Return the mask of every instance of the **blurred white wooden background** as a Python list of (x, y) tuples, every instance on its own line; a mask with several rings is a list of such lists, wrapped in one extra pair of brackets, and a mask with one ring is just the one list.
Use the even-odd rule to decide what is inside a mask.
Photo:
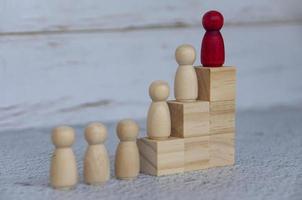
[[(149, 101), (148, 86), (155, 79), (167, 80), (173, 86), (174, 74), (177, 66), (174, 60), (174, 50), (181, 43), (191, 43), (199, 52), (200, 42), (204, 32), (200, 25), (201, 15), (209, 9), (218, 9), (224, 14), (226, 23), (223, 32), (227, 52), (226, 64), (238, 66), (238, 109), (262, 109), (269, 106), (300, 104), (302, 100), (301, 66), (302, 0), (256, 0), (252, 1), (232, 0), (225, 1), (213, 0), (188, 0), (142, 1), (138, 0), (118, 1), (89, 0), (85, 1), (67, 0), (42, 1), (38, 0), (0, 0), (0, 130), (53, 126), (61, 123), (74, 124), (82, 124), (92, 121), (111, 121), (126, 117), (140, 119), (145, 117)], [(198, 58), (195, 65), (199, 64)]]

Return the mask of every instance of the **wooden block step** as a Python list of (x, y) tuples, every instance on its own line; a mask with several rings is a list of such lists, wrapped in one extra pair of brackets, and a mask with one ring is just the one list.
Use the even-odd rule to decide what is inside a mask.
[(154, 140), (146, 138), (141, 138), (137, 141), (140, 154), (140, 171), (143, 173), (156, 176), (159, 176), (184, 172), (184, 139), (180, 138), (175, 138), (171, 137), (164, 140)]
[(184, 138), (189, 137), (201, 136), (205, 135), (209, 135), (210, 122), (209, 121), (209, 102), (205, 101), (182, 102), (172, 101), (168, 101), (168, 105), (170, 110), (171, 120), (171, 136)]
[(235, 103), (234, 99), (229, 101), (218, 101), (210, 102), (210, 135), (219, 134), (230, 133), (234, 133), (235, 131)]
[(211, 135), (210, 138), (210, 166), (212, 167), (216, 167), (232, 165), (235, 163), (235, 133), (225, 133), (227, 134)]
[(186, 138), (184, 139), (185, 143), (185, 171), (191, 171), (196, 170), (205, 169), (210, 167), (210, 151), (209, 140), (210, 136), (201, 136), (199, 137), (194, 137)]
[(211, 101), (216, 101), (235, 100), (236, 94), (236, 68), (234, 67), (222, 66), (224, 67), (199, 67), (195, 67), (195, 68), (198, 80), (198, 100)]

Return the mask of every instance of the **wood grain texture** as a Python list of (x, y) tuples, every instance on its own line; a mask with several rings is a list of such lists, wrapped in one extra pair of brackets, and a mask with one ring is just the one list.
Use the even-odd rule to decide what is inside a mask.
[(147, 116), (147, 134), (150, 139), (165, 139), (169, 137), (170, 136), (171, 128), (171, 122), (169, 108), (167, 103), (167, 99), (169, 96), (170, 91), (169, 86), (167, 82), (158, 80), (159, 81), (153, 81), (149, 88), (149, 96), (151, 97), (152, 101), (152, 102), (149, 108)]
[(211, 135), (210, 138), (210, 163), (211, 167), (218, 167), (222, 166), (233, 165), (235, 162), (235, 133), (225, 133), (227, 134)]
[(140, 164), (139, 157), (139, 152), (137, 144), (137, 138), (139, 131), (139, 127), (136, 122), (130, 119), (126, 119), (119, 121), (118, 126), (117, 124), (116, 130), (118, 137), (120, 141), (116, 150), (115, 159), (115, 174), (116, 178), (124, 180), (128, 180), (136, 178), (138, 176), (140, 167), (139, 164)]
[(89, 145), (86, 151), (84, 158), (84, 167), (83, 174), (85, 183), (92, 185), (96, 185), (103, 184), (110, 179), (110, 163), (107, 151), (104, 145), (102, 144), (98, 144), (100, 145)]
[(107, 129), (105, 125), (101, 123), (95, 122), (88, 125), (85, 129), (85, 138), (88, 144), (85, 154), (83, 164), (83, 174), (85, 183), (93, 185), (98, 185), (104, 183), (110, 179), (110, 163), (108, 153), (104, 143), (107, 138)]
[(140, 138), (137, 143), (139, 148), (140, 156), (140, 171), (143, 173), (156, 176), (159, 176), (184, 172), (184, 139), (180, 138), (174, 138), (170, 137), (170, 138), (163, 140), (153, 140), (146, 138)]
[(168, 101), (171, 117), (171, 136), (176, 137), (183, 137), (181, 138), (189, 137), (207, 135), (209, 135), (209, 102), (203, 101), (186, 102)]
[(210, 136), (201, 136), (199, 137), (194, 137), (186, 138), (184, 139), (185, 145), (185, 171), (191, 171), (196, 170), (205, 169), (210, 167), (210, 154), (209, 149), (210, 151), (209, 140)]
[(234, 133), (235, 131), (235, 101), (231, 100), (232, 101), (220, 101), (210, 102), (210, 135), (220, 134), (229, 133)]
[(51, 158), (50, 170), (49, 174), (50, 184), (53, 188), (66, 190), (67, 189), (71, 189), (75, 187), (78, 181), (78, 173), (76, 159), (75, 155), (73, 151), (72, 146), (75, 140), (75, 132), (73, 128), (66, 126), (60, 126), (53, 129), (52, 134), (52, 141), (55, 146), (55, 149)]
[(176, 100), (182, 102), (196, 101), (198, 94), (198, 82), (196, 73), (194, 68), (193, 65), (196, 59), (196, 51), (194, 47), (190, 45), (186, 44), (185, 44), (178, 46), (175, 52), (175, 58), (179, 66), (178, 67), (175, 75), (174, 86), (174, 95)]
[(216, 68), (208, 67), (195, 67), (197, 75), (199, 88), (198, 95), (198, 100), (211, 101), (215, 101), (234, 100), (236, 96), (236, 68), (234, 67), (230, 67), (225, 66), (221, 67), (214, 67)]
[[(98, 30), (117, 30), (121, 29), (130, 30), (136, 27), (160, 27), (173, 25), (178, 26), (195, 24), (200, 26), (200, 14), (214, 8), (222, 12), (227, 22), (234, 23), (265, 21), (284, 21), (301, 19), (301, 5), (299, 0), (280, 1), (266, 0), (257, 0), (249, 2), (242, 2), (237, 0), (233, 0), (225, 2), (221, 1), (212, 1), (192, 0), (189, 2), (179, 0), (155, 1), (146, 1), (132, 0), (124, 1), (120, 0), (112, 1), (96, 0), (78, 1), (75, 3), (69, 0), (63, 1), (59, 0), (55, 0), (44, 2), (37, 0), (24, 1), (12, 0), (0, 0), (0, 7), (1, 33), (18, 32), (46, 31), (57, 31), (66, 32), (74, 30), (79, 31), (87, 29)], [(273, 9), (265, 9), (268, 5), (273, 5)]]
[[(169, 84), (173, 85), (176, 64), (173, 55), (176, 47), (183, 42), (193, 44), (198, 49), (202, 29), (198, 28), (188, 28), (126, 32), (113, 34), (107, 33), (47, 35), (0, 37), (0, 50), (1, 54), (0, 63), (0, 88), (2, 92), (0, 100), (0, 130), (8, 130), (35, 127), (52, 127), (62, 123), (67, 124), (86, 124), (92, 121), (99, 120), (107, 122), (129, 117), (129, 111), (131, 111), (131, 118), (138, 119), (145, 119), (150, 100), (145, 90), (153, 80), (158, 79), (166, 80)], [(241, 109), (264, 108), (281, 105), (293, 105), (297, 102), (301, 102), (302, 94), (299, 89), (302, 85), (300, 78), (302, 68), (299, 68), (300, 58), (299, 54), (301, 47), (296, 41), (300, 39), (296, 34), (302, 31), (302, 26), (285, 24), (279, 26), (225, 27), (223, 32), (226, 42), (228, 53), (227, 63), (235, 63), (239, 66), (238, 71), (237, 97), (236, 108)], [(250, 40), (236, 40), (243, 35), (249, 35)], [(262, 45), (260, 49), (258, 44), (266, 44), (269, 37), (272, 45)], [(275, 87), (275, 80), (281, 80), (280, 87)], [(291, 60), (291, 70), (287, 70), (288, 60)], [(288, 40), (281, 40), (284, 36), (285, 34)], [(274, 49), (273, 55), (267, 53)], [(258, 34), (261, 29), (263, 35)], [(290, 48), (294, 51), (285, 51)], [(116, 81), (111, 81), (114, 76)], [(287, 47), (282, 49), (278, 46)], [(266, 55), (265, 60), (262, 55)]]

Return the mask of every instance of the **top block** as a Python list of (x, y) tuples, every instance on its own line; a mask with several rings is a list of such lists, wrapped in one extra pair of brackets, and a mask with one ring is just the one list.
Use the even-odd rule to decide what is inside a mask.
[(216, 68), (210, 67), (199, 67), (195, 67), (195, 68), (198, 80), (198, 100), (209, 101), (216, 101), (235, 100), (236, 94), (236, 68), (234, 67), (227, 67), (225, 66)]

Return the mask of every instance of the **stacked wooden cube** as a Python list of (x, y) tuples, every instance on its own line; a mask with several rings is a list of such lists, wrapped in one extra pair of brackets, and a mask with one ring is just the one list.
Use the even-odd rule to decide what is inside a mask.
[(209, 167), (216, 167), (220, 166), (233, 165), (235, 161), (235, 116), (236, 78), (236, 67), (230, 67), (224, 66), (220, 67), (195, 67), (198, 79), (199, 90), (198, 95), (198, 100), (207, 101), (209, 104), (210, 127), (208, 135), (209, 153)]
[(142, 138), (138, 140), (138, 145), (140, 153), (140, 169), (142, 173), (158, 176), (222, 166), (233, 165), (235, 161), (235, 97), (236, 75), (236, 68), (224, 66), (220, 67), (207, 67), (197, 66), (195, 70), (198, 81), (198, 96), (196, 100), (190, 101), (181, 101), (173, 100), (167, 102), (169, 107), (171, 119), (171, 136), (167, 139), (159, 140), (147, 138)]
[(160, 140), (148, 138), (142, 138), (138, 140), (138, 145), (140, 153), (140, 168), (142, 173), (158, 176), (184, 172), (222, 166), (233, 165), (235, 160), (235, 146), (234, 142), (235, 136), (235, 98), (236, 76), (236, 68), (223, 66), (221, 67), (207, 67), (197, 66), (195, 70), (198, 82), (198, 96), (196, 100), (190, 101), (181, 101), (173, 100), (167, 102), (169, 107), (171, 120), (171, 134), (169, 138)]

